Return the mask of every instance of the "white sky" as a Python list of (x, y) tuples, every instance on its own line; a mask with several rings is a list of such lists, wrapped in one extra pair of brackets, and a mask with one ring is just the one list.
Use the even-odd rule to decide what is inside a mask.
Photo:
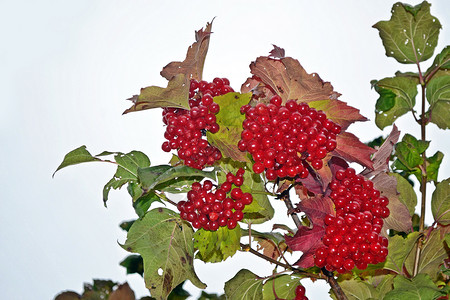
[[(194, 40), (194, 31), (202, 27), (214, 17), (213, 34), (203, 76), (210, 81), (216, 76), (228, 77), (236, 91), (249, 75), (248, 64), (258, 56), (268, 54), (273, 44), (285, 48), (287, 55), (298, 59), (308, 72), (316, 72), (342, 94), (340, 99), (361, 110), (362, 114), (373, 120), (377, 95), (370, 87), (369, 80), (393, 76), (396, 70), (415, 71), (414, 66), (400, 65), (393, 59), (386, 57), (377, 30), (370, 27), (378, 21), (389, 19), (393, 1), (188, 1), (112, 0), (42, 1), (4, 0), (0, 2), (0, 87), (1, 93), (0, 126), (0, 177), (3, 187), (0, 191), (0, 244), (0, 284), (3, 299), (51, 299), (62, 290), (69, 289), (81, 292), (83, 282), (91, 282), (92, 278), (107, 278), (121, 282), (128, 280), (139, 297), (146, 294), (143, 282), (138, 275), (127, 276), (118, 264), (127, 254), (116, 242), (124, 242), (125, 234), (118, 226), (121, 221), (135, 218), (126, 190), (111, 192), (108, 209), (103, 208), (101, 192), (104, 184), (110, 179), (115, 171), (111, 165), (89, 164), (63, 169), (52, 180), (51, 175), (67, 152), (85, 144), (93, 155), (105, 150), (126, 152), (134, 149), (144, 151), (150, 158), (153, 165), (166, 163), (170, 157), (159, 149), (164, 137), (160, 109), (121, 115), (130, 105), (125, 99), (139, 92), (139, 88), (151, 85), (166, 86), (166, 81), (159, 74), (161, 68), (171, 61), (184, 59), (187, 48)], [(208, 284), (207, 292), (221, 292), (224, 283), (241, 268), (247, 268), (262, 276), (271, 274), (271, 267), (258, 258), (250, 258), (246, 255), (238, 255), (222, 264), (206, 265), (196, 261), (199, 278)], [(430, 9), (443, 25), (436, 53), (449, 43), (450, 1), (434, 0)], [(390, 126), (382, 132), (371, 121), (350, 126), (350, 130), (366, 141), (390, 131)], [(428, 137), (433, 141), (428, 152), (432, 154), (438, 149), (449, 149), (448, 134), (430, 125)], [(307, 285), (307, 295), (312, 299), (325, 299), (328, 289), (326, 285), (316, 282), (313, 286)], [(398, 127), (419, 136), (419, 128), (409, 115), (397, 121)], [(440, 180), (449, 177), (449, 158), (445, 157), (441, 167)], [(278, 205), (279, 219), (285, 216), (284, 208)], [(423, 64), (425, 70), (431, 61)]]

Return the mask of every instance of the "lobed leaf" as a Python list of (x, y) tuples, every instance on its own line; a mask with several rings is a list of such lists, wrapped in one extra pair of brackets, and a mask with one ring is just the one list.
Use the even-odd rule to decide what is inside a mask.
[(420, 232), (412, 232), (404, 238), (400, 235), (396, 235), (388, 238), (388, 256), (386, 257), (386, 261), (384, 265), (384, 269), (393, 271), (398, 274), (404, 275), (404, 264), (408, 256), (412, 253), (414, 253), (415, 246), (417, 241), (420, 236)]
[(188, 223), (180, 219), (178, 214), (170, 210), (163, 208), (158, 208), (150, 211), (142, 218), (135, 221), (128, 233), (126, 243), (121, 247), (130, 252), (138, 253), (142, 256), (144, 263), (144, 277), (146, 285), (153, 297), (157, 299), (165, 299), (176, 286), (188, 278), (193, 284), (199, 288), (203, 289), (207, 286), (200, 281), (195, 273), (193, 265), (193, 258), (194, 250), (192, 241), (194, 232)]
[(405, 166), (410, 170), (412, 170), (424, 162), (421, 155), (428, 147), (430, 142), (428, 141), (417, 140), (415, 137), (409, 134), (405, 134), (401, 142), (396, 145), (395, 153), (398, 160)]
[(176, 108), (189, 109), (189, 104), (188, 102), (190, 85), (187, 77), (183, 74), (178, 74), (171, 78), (166, 88), (155, 86), (153, 86), (142, 88), (139, 95), (135, 95), (127, 100), (133, 101), (133, 106), (124, 111), (122, 114), (154, 108), (163, 107), (172, 107)]
[(385, 78), (378, 81), (372, 81), (372, 84), (377, 92), (381, 96), (377, 99), (375, 122), (377, 126), (381, 129), (393, 124), (397, 118), (407, 113), (408, 111), (413, 110), (415, 103), (415, 98), (417, 94), (417, 84), (419, 83), (418, 79), (403, 77), (394, 77), (392, 78)]
[(371, 155), (377, 151), (363, 143), (353, 134), (349, 132), (344, 132), (337, 135), (336, 139), (337, 143), (337, 148), (333, 151), (339, 156), (350, 162), (356, 162), (367, 168), (373, 169), (373, 162), (371, 159)]
[(228, 93), (224, 95), (214, 97), (214, 101), (220, 106), (220, 110), (216, 117), (216, 121), (220, 128), (218, 132), (216, 133), (207, 132), (207, 138), (209, 143), (219, 149), (224, 157), (228, 157), (236, 161), (249, 162), (246, 152), (242, 152), (238, 149), (237, 145), (241, 137), (241, 133), (243, 129), (242, 124), (246, 117), (240, 113), (240, 107), (249, 103), (251, 98), (251, 94)]
[(198, 258), (205, 262), (209, 262), (214, 263), (223, 261), (232, 256), (241, 248), (240, 246), (241, 230), (239, 226), (231, 230), (226, 227), (221, 227), (216, 231), (209, 231), (202, 229), (197, 230), (194, 235), (194, 248), (198, 250), (197, 257)]
[(401, 276), (395, 277), (394, 282), (394, 289), (386, 294), (384, 298), (386, 300), (412, 300), (437, 299), (441, 294), (439, 290), (433, 282), (430, 277), (425, 274), (418, 274), (417, 276), (411, 279)]
[(426, 98), (430, 104), (429, 113), (430, 117), (430, 121), (436, 124), (439, 128), (444, 129), (450, 128), (450, 77), (448, 74), (443, 76), (436, 76), (431, 79), (427, 86), (426, 93)]
[(263, 280), (256, 275), (250, 271), (246, 269), (242, 269), (231, 279), (225, 283), (225, 287), (224, 288), (227, 300), (246, 300), (263, 299), (263, 295), (262, 291), (263, 285)]
[(449, 178), (437, 184), (435, 189), (432, 195), (431, 206), (432, 211), (433, 215), (435, 221), (442, 225), (450, 225), (450, 178)]
[(186, 78), (191, 79), (202, 80), (202, 75), (203, 69), (206, 56), (209, 46), (210, 36), (212, 32), (212, 21), (206, 24), (205, 30), (202, 28), (198, 31), (195, 32), (195, 42), (188, 48), (185, 60), (181, 62), (172, 62), (164, 67), (160, 74), (169, 81), (175, 76), (182, 74), (186, 75)]
[[(349, 300), (362, 300), (375, 299), (379, 299), (379, 291), (372, 285), (359, 279), (353, 279), (340, 281), (339, 284), (345, 294)], [(336, 299), (335, 295), (333, 294), (330, 296), (334, 299)]]
[(417, 63), (429, 59), (432, 55), (437, 44), (439, 32), (441, 28), (439, 20), (430, 14), (430, 4), (425, 1), (415, 7), (398, 2), (393, 5), (391, 19), (388, 21), (381, 21), (372, 26), (378, 30), (386, 51), (386, 56), (395, 58), (399, 63), (410, 64)]

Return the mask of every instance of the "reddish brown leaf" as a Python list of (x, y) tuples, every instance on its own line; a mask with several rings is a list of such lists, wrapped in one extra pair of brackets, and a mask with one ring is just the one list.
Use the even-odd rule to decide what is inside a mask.
[(125, 283), (118, 286), (118, 288), (109, 295), (108, 300), (135, 300), (135, 296), (134, 291), (130, 288), (128, 283), (126, 281)]
[(397, 190), (397, 181), (394, 176), (390, 176), (385, 173), (380, 173), (372, 179), (375, 187), (377, 189), (381, 192), (381, 195), (385, 196), (389, 199), (389, 203), (388, 207), (390, 211), (390, 216), (384, 220), (383, 232), (386, 232), (387, 229), (393, 229), (397, 231), (405, 232), (409, 232), (412, 227), (412, 222), (410, 214), (408, 208), (399, 199), (399, 194)]
[(263, 250), (263, 254), (276, 260), (280, 257), (280, 250), (283, 254), (287, 247), (286, 243), (282, 242), (280, 243), (278, 247), (275, 244), (272, 240), (256, 238), (254, 238), (258, 243), (257, 249), (258, 251), (262, 249)]
[(271, 50), (269, 54), (269, 57), (278, 58), (284, 58), (285, 56), (285, 51), (284, 49), (279, 47), (275, 45), (273, 45), (274, 49)]
[(376, 151), (372, 156), (373, 166), (373, 170), (366, 168), (361, 174), (369, 178), (374, 176), (382, 172), (389, 172), (389, 160), (395, 146), (399, 138), (400, 132), (397, 128), (395, 124), (394, 124), (391, 132), (384, 142)]
[(303, 255), (295, 264), (303, 268), (312, 267), (314, 264), (314, 260), (313, 256), (316, 249), (323, 246), (322, 238), (325, 234), (325, 230), (324, 217), (330, 213), (334, 214), (334, 205), (330, 198), (326, 197), (316, 197), (302, 200), (297, 207), (307, 215), (313, 225), (312, 229), (305, 226), (300, 227), (294, 236), (294, 237), (285, 236), (287, 245), (294, 251), (302, 251)]
[(213, 20), (211, 23), (207, 23), (205, 30), (201, 29), (195, 33), (196, 42), (193, 43), (188, 49), (185, 60), (182, 62), (172, 62), (164, 67), (160, 74), (169, 81), (173, 77), (178, 74), (185, 74), (187, 78), (201, 80), (202, 76), (203, 69), (206, 56), (209, 47), (209, 43), (211, 32), (212, 24)]
[(357, 121), (367, 121), (368, 119), (359, 113), (360, 110), (350, 106), (348, 106), (344, 101), (327, 99), (326, 100), (322, 100), (310, 102), (309, 105), (317, 109), (325, 112), (328, 118), (332, 120), (341, 126), (344, 131), (351, 124)]
[(356, 162), (367, 168), (373, 169), (373, 163), (371, 159), (371, 156), (376, 150), (366, 145), (359, 140), (354, 134), (348, 132), (344, 132), (337, 135), (337, 147), (334, 151), (334, 153), (348, 161), (352, 162)]

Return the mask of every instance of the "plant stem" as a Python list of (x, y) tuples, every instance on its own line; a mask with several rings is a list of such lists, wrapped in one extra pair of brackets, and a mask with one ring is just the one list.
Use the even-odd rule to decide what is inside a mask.
[(303, 225), (302, 224), (294, 208), (290, 199), (289, 192), (290, 188), (287, 189), (281, 193), (279, 199), (283, 201), (285, 204), (288, 210), (288, 214), (290, 214), (297, 228), (299, 228)]

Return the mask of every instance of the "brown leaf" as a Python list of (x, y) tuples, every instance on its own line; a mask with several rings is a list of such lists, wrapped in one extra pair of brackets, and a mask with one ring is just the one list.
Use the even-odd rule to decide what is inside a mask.
[(274, 49), (271, 50), (269, 54), (269, 57), (278, 58), (284, 58), (285, 56), (285, 51), (284, 49), (277, 46), (273, 44)]
[(257, 249), (258, 251), (262, 249), (263, 250), (263, 254), (276, 260), (281, 256), (280, 252), (280, 250), (282, 254), (287, 248), (287, 245), (283, 242), (281, 242), (277, 248), (274, 242), (270, 240), (266, 239), (254, 238), (258, 243)]
[(400, 132), (394, 123), (394, 125), (391, 132), (384, 142), (376, 151), (373, 155), (371, 159), (373, 162), (373, 170), (367, 168), (363, 170), (362, 175), (368, 178), (372, 177), (376, 175), (381, 172), (389, 172), (389, 160), (392, 153), (393, 149), (397, 142), (399, 138)]
[(189, 101), (188, 103), (190, 85), (188, 83), (186, 76), (182, 74), (178, 74), (169, 81), (166, 88), (156, 86), (152, 86), (141, 89), (140, 95), (136, 95), (127, 100), (133, 101), (133, 106), (123, 112), (123, 114), (152, 108), (163, 107), (169, 107), (189, 109)]
[[(274, 59), (267, 57), (258, 57), (255, 61), (250, 64), (251, 73), (257, 77), (272, 92), (265, 95), (269, 98), (275, 93), (281, 96), (284, 105), (289, 99), (296, 99), (301, 102), (306, 102), (329, 99), (336, 98), (339, 94), (334, 92), (332, 86), (329, 82), (325, 82), (315, 73), (309, 74), (304, 70), (299, 61), (289, 57), (278, 59)], [(247, 85), (249, 82), (247, 81), (243, 86)]]
[(380, 173), (372, 179), (375, 188), (379, 190), (383, 196), (385, 196), (389, 199), (389, 203), (388, 207), (390, 211), (389, 217), (384, 220), (383, 232), (386, 232), (387, 229), (393, 229), (397, 231), (404, 232), (409, 232), (412, 227), (412, 223), (410, 214), (408, 209), (399, 199), (399, 194), (397, 190), (397, 182), (396, 178), (385, 173)]
[(207, 52), (209, 47), (209, 43), (213, 20), (211, 23), (207, 23), (205, 30), (201, 29), (195, 32), (195, 38), (196, 40), (188, 49), (185, 60), (182, 62), (172, 62), (164, 67), (160, 74), (168, 80), (171, 80), (175, 75), (180, 74), (185, 74), (188, 79), (192, 79), (201, 80), (205, 60)]
[(76, 300), (81, 299), (81, 297), (78, 293), (71, 291), (66, 291), (57, 295), (54, 300)]
[(123, 284), (119, 285), (117, 289), (111, 293), (109, 297), (108, 296), (108, 300), (135, 300), (135, 295), (133, 291), (129, 286), (127, 282), (126, 282)]
[(344, 132), (337, 135), (336, 139), (337, 143), (337, 147), (334, 151), (334, 153), (348, 161), (352, 162), (356, 162), (368, 168), (373, 169), (373, 163), (371, 159), (371, 156), (376, 150), (366, 145), (359, 140), (354, 134), (348, 132)]

